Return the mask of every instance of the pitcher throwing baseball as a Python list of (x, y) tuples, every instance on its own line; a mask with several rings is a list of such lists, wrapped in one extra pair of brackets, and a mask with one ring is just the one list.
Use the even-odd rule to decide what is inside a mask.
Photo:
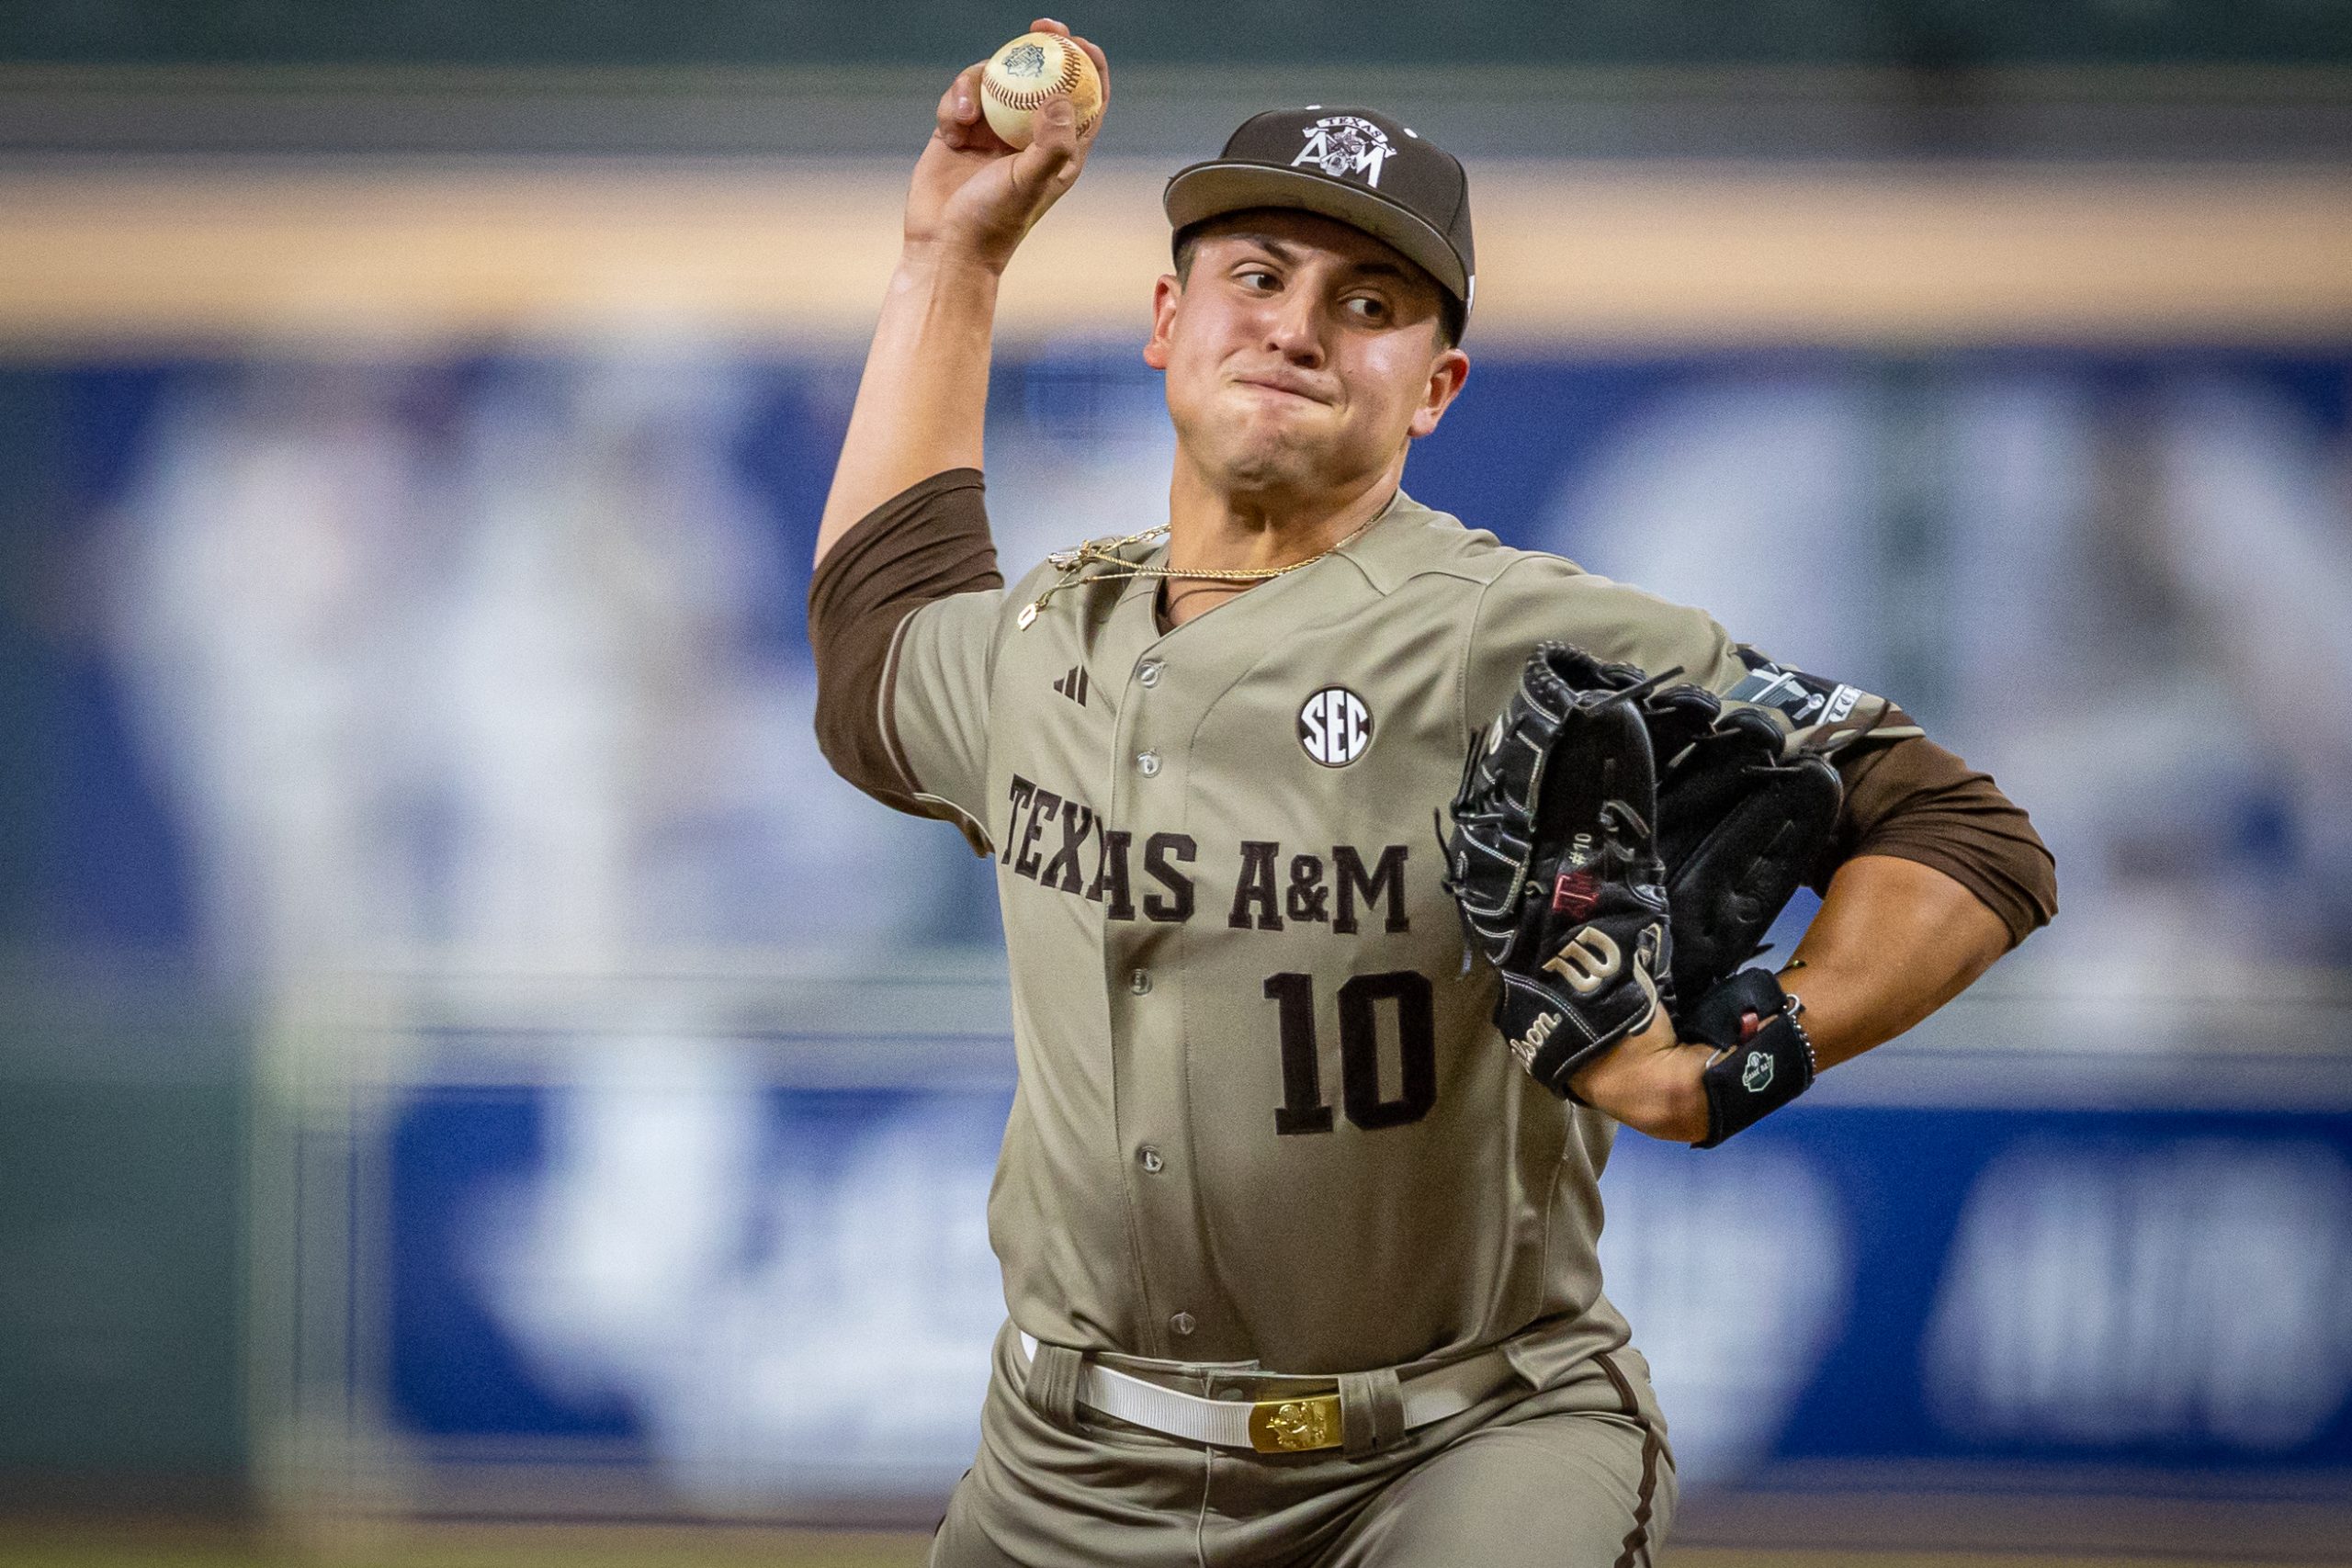
[[(1676, 1500), (1667, 1432), (1627, 1325), (1600, 1291), (1597, 1180), (1620, 1122), (1657, 1138), (1712, 1144), (1953, 996), (2053, 910), (2052, 868), (2022, 813), (1883, 700), (1768, 660), (1708, 618), (1419, 506), (1399, 488), (1408, 452), (1464, 391), (1476, 273), (1465, 172), (1424, 135), (1372, 108), (1329, 105), (1260, 114), (1166, 186), (1174, 265), (1150, 288), (1144, 358), (1162, 372), (1177, 443), (1165, 516), (1114, 516), (1005, 591), (982, 510), (982, 430), (997, 282), (1030, 227), (1079, 176), (1095, 134), (1062, 96), (1045, 102), (1017, 151), (985, 123), (977, 65), (948, 85), (909, 193), (904, 237), (821, 525), (811, 599), (821, 742), (840, 773), (888, 806), (949, 821), (995, 863), (1010, 960), (1019, 1082), (989, 1212), (1008, 1298), (975, 1465), (956, 1491), (932, 1551), (939, 1564), (1637, 1564), (1652, 1561)], [(1819, 913), (1789, 968), (1744, 974), (1730, 1012), (1677, 995), (1643, 806), (1676, 829), (1678, 736), (1726, 735), (1774, 765), (1835, 768)], [(1459, 867), (1431, 840), (1431, 811), (1453, 800)]]

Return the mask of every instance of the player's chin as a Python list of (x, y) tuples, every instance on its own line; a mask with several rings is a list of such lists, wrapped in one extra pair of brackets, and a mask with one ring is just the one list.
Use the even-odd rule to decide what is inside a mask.
[(1300, 433), (1259, 427), (1236, 433), (1237, 438), (1225, 445), (1223, 467), (1229, 480), (1243, 488), (1293, 490), (1311, 488), (1325, 468), (1326, 443), (1302, 438)]
[(1245, 468), (1227, 474), (1227, 488), (1232, 496), (1251, 498), (1255, 503), (1278, 513), (1320, 509), (1328, 512), (1330, 503), (1340, 497), (1339, 478), (1322, 467), (1283, 465)]

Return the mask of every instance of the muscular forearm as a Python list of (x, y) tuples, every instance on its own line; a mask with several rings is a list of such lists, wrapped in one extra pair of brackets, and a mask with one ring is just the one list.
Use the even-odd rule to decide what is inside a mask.
[[(1841, 865), (1781, 983), (1804, 1004), (1802, 1019), (1824, 1070), (1893, 1038), (1923, 1020), (1980, 976), (2009, 945), (2009, 929), (2001, 918), (1953, 877), (1916, 862), (1889, 856), (1861, 854)], [(1648, 1029), (1588, 1065), (1572, 1082), (1579, 1096), (1628, 1125), (1663, 1140), (1694, 1143), (1709, 1135), (1708, 1109), (1700, 1080), (1713, 1050), (1680, 1041), (1663, 1008)]]
[(885, 502), (931, 475), (954, 468), (980, 468), (991, 333), (1000, 276), (990, 265), (930, 243), (912, 243), (902, 257), (885, 299), (820, 528), (815, 558), (820, 562), (854, 524)]
[(1984, 902), (1951, 876), (1909, 859), (1865, 854), (1846, 862), (1836, 873), (1818, 913), (1781, 979), (1785, 989), (1804, 1001), (1803, 1021), (1815, 1046), (1818, 1066), (1825, 1068), (1860, 1055), (1915, 1026), (1977, 978), (2010, 946), (2009, 927)]
[[(1098, 48), (1073, 38), (1094, 62), (1105, 107), (1081, 136), (1068, 95), (1054, 96), (1034, 116), (1030, 144), (1017, 151), (998, 138), (980, 114), (980, 64), (961, 71), (938, 101), (933, 131), (912, 172), (904, 220), (902, 254), (883, 305), (820, 526), (816, 552), (819, 562), (859, 519), (917, 482), (946, 469), (980, 468), (992, 325), (1001, 274), (1033, 225), (1076, 180), (1109, 104), (1108, 65)], [(1065, 25), (1042, 17), (1033, 27), (1069, 37)]]

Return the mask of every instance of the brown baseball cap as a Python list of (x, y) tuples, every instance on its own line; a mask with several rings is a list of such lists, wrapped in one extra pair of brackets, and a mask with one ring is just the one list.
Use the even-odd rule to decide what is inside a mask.
[(1354, 226), (1386, 243), (1430, 273), (1466, 315), (1475, 298), (1475, 264), (1466, 174), (1459, 160), (1398, 121), (1375, 110), (1316, 105), (1254, 115), (1232, 134), (1218, 158), (1185, 166), (1169, 180), (1162, 205), (1175, 231), (1231, 212), (1260, 208), (1285, 208), (1313, 212)]

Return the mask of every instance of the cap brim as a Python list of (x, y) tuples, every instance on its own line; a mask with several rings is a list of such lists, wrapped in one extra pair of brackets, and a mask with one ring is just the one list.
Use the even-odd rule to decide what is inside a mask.
[(1441, 232), (1419, 215), (1367, 188), (1315, 173), (1243, 162), (1208, 162), (1182, 168), (1169, 181), (1162, 204), (1172, 227), (1179, 230), (1211, 218), (1259, 207), (1306, 210), (1351, 225), (1384, 242), (1425, 270), (1459, 302), (1467, 303), (1470, 283), (1458, 255)]

